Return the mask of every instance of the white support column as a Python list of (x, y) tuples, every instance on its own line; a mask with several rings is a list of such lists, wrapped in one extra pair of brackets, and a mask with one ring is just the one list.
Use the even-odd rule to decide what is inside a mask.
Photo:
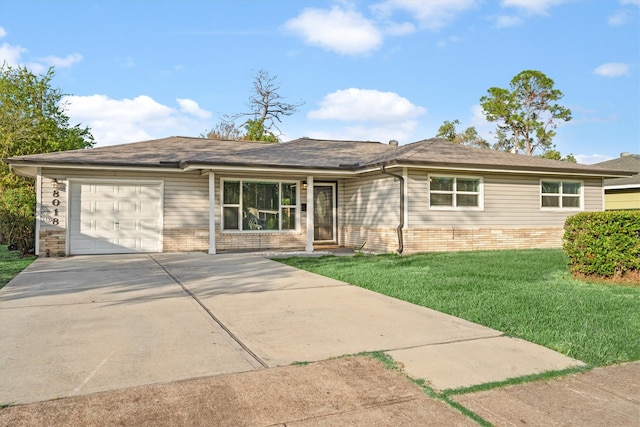
[(40, 238), (39, 237), (41, 224), (42, 208), (42, 181), (41, 168), (37, 168), (36, 183), (36, 204), (35, 227), (35, 246), (34, 253), (36, 256), (39, 255)]
[(307, 222), (306, 226), (307, 230), (307, 237), (306, 252), (313, 252), (314, 230), (314, 204), (313, 189), (314, 185), (313, 176), (309, 175), (307, 178)]
[(209, 234), (209, 254), (216, 254), (215, 231), (215, 211), (216, 207), (215, 200), (215, 175), (212, 171), (209, 174)]
[(403, 222), (404, 226), (403, 229), (407, 229), (409, 225), (409, 181), (408, 170), (406, 167), (402, 169), (402, 173), (404, 184), (404, 201), (405, 201)]

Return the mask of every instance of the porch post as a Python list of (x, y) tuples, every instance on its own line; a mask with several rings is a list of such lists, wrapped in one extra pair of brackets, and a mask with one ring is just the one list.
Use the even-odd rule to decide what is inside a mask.
[(306, 226), (307, 230), (307, 235), (306, 252), (313, 252), (314, 230), (314, 207), (313, 186), (314, 188), (313, 176), (309, 175), (307, 178), (307, 222)]
[(212, 171), (209, 174), (209, 249), (208, 254), (216, 254), (215, 235), (215, 175)]
[[(40, 232), (42, 212), (42, 180), (41, 169), (42, 168), (38, 167), (36, 177), (36, 204), (35, 227), (35, 242), (34, 253), (37, 257), (39, 255), (40, 239)], [(66, 220), (65, 222), (65, 227), (69, 228)]]

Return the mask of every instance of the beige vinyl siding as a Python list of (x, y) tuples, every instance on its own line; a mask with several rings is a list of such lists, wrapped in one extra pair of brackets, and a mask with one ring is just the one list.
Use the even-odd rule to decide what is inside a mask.
[[(164, 229), (203, 228), (209, 228), (209, 214), (208, 177), (202, 175), (198, 172), (176, 173), (135, 172), (121, 171), (57, 170), (51, 170), (43, 169), (42, 200), (43, 206), (50, 206), (51, 192), (51, 178), (57, 178), (61, 185), (68, 191), (68, 179), (81, 180), (117, 180), (126, 181), (145, 180), (164, 181)], [(40, 229), (45, 229), (50, 226), (43, 221)], [(67, 206), (65, 202), (65, 216)]]
[[(465, 173), (464, 176), (475, 176), (483, 179), (484, 197), (484, 209), (479, 211), (469, 210), (429, 210), (428, 171), (409, 171), (409, 192), (408, 196), (409, 228), (433, 228), (448, 227), (471, 228), (506, 228), (529, 227), (562, 227), (567, 216), (581, 211), (568, 209), (556, 210), (544, 210), (540, 208), (540, 181), (542, 177), (533, 175), (481, 174)], [(602, 211), (602, 195), (601, 180), (597, 178), (553, 177), (543, 177), (552, 180), (582, 181), (583, 187), (583, 199), (584, 211)], [(444, 175), (439, 170), (438, 175)]]
[(373, 173), (354, 179), (344, 180), (344, 199), (342, 208), (344, 217), (344, 221), (342, 225), (350, 227), (372, 227), (376, 228), (395, 227), (400, 222), (399, 211), (399, 183), (392, 177), (377, 173)]

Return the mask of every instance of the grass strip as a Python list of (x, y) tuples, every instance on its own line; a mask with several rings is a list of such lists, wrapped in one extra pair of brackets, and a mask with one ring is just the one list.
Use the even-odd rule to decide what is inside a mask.
[(22, 256), (18, 251), (9, 251), (7, 245), (0, 245), (0, 288), (3, 287), (25, 268), (33, 262), (37, 258), (34, 256)]

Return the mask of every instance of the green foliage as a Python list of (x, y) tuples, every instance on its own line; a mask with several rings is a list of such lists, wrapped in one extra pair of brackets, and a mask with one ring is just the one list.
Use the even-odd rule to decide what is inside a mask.
[(489, 96), (483, 96), (480, 101), (484, 113), (488, 121), (497, 122), (497, 130), (498, 142), (494, 145), (495, 149), (517, 152), (522, 149), (526, 155), (532, 155), (537, 148), (547, 151), (553, 147), (552, 140), (559, 122), (571, 120), (571, 111), (553, 102), (562, 98), (563, 94), (560, 90), (554, 89), (554, 81), (541, 72), (533, 70), (525, 70), (514, 77), (510, 83), (510, 89), (494, 87), (488, 89)]
[(445, 121), (440, 127), (436, 136), (457, 144), (473, 146), (481, 148), (490, 148), (489, 144), (486, 140), (479, 136), (475, 127), (470, 127), (462, 132), (457, 132), (456, 126), (461, 123), (457, 119), (452, 122), (450, 121)]
[[(6, 65), (0, 66), (0, 158), (92, 147), (94, 142), (88, 128), (70, 125), (62, 101), (63, 93), (59, 90), (51, 87), (51, 82), (54, 76), (54, 71), (52, 67), (43, 75), (35, 75), (25, 67), (14, 68)], [(0, 161), (0, 231), (20, 247), (23, 252), (33, 248), (35, 201), (33, 181), (12, 173), (6, 163)]]
[(586, 212), (577, 214), (570, 217), (565, 221), (564, 249), (569, 259), (571, 271), (575, 273), (607, 277), (620, 277), (633, 272), (640, 273), (640, 211), (608, 211), (604, 212)]
[(0, 194), (0, 229), (6, 237), (8, 242), (16, 244), (19, 251), (26, 254), (34, 248), (34, 226), (35, 224), (34, 209), (36, 198), (32, 187), (7, 188)]
[(577, 161), (573, 155), (574, 154), (569, 154), (563, 157), (559, 151), (554, 149), (549, 149), (543, 154), (536, 157), (551, 159), (556, 160), (560, 160), (569, 162), (573, 163), (577, 163)]
[(249, 119), (245, 124), (246, 133), (243, 139), (251, 141), (261, 141), (266, 142), (277, 143), (278, 139), (273, 133), (265, 129), (264, 120), (256, 119)]

